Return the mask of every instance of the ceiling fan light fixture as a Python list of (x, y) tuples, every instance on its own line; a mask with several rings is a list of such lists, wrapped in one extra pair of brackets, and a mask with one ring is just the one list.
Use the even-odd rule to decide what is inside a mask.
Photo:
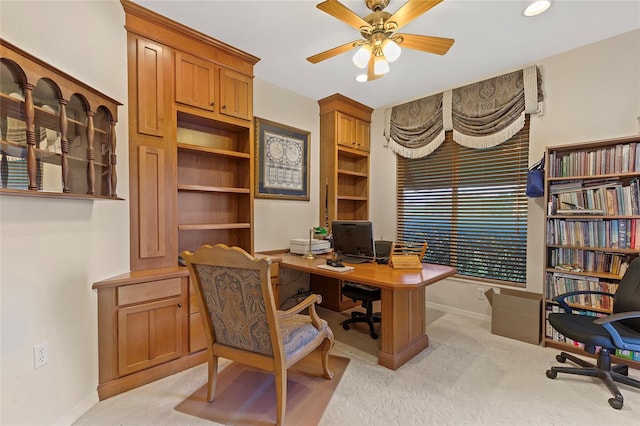
[(358, 74), (355, 78), (356, 81), (361, 83), (363, 82), (367, 82), (368, 80), (368, 78), (367, 73), (360, 73), (362, 74)]
[(389, 64), (385, 58), (384, 56), (380, 55), (381, 56), (376, 56), (374, 59), (374, 74), (376, 75), (380, 75), (385, 74), (390, 71), (389, 70)]
[(370, 47), (366, 44), (364, 44), (357, 50), (353, 57), (353, 61), (355, 65), (359, 68), (364, 68), (368, 65), (371, 55), (371, 51)]
[(551, 6), (551, 2), (548, 0), (537, 0), (533, 2), (525, 9), (524, 14), (525, 16), (530, 17), (536, 16), (544, 12)]
[(390, 39), (386, 39), (383, 43), (382, 49), (384, 56), (388, 62), (394, 62), (399, 58), (401, 53), (401, 49), (399, 45), (394, 41)]

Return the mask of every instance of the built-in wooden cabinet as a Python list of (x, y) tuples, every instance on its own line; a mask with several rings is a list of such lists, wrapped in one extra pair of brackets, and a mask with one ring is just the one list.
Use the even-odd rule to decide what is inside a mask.
[(370, 122), (349, 115), (338, 111), (336, 114), (337, 122), (337, 136), (336, 141), (339, 145), (365, 151), (369, 151), (370, 139)]
[(349, 298), (342, 294), (343, 280), (342, 280), (310, 274), (310, 291), (316, 294), (320, 294), (322, 297), (322, 301), (320, 305), (328, 309), (339, 312), (349, 309), (351, 309), (361, 305), (361, 302), (357, 302)]
[(186, 309), (185, 296), (186, 292), (183, 288), (185, 278), (173, 278), (158, 281), (120, 286), (116, 290), (117, 295), (116, 304), (118, 328), (118, 375), (125, 375), (178, 358), (183, 355), (183, 325)]
[(185, 268), (174, 267), (153, 270), (133, 271), (98, 282), (93, 285), (98, 295), (99, 382), (98, 393), (100, 399), (104, 399), (186, 368), (199, 364), (206, 359), (206, 353), (190, 351), (189, 326), (190, 319), (188, 274)]
[(175, 101), (181, 103), (214, 112), (216, 104), (217, 67), (214, 64), (192, 55), (178, 51), (175, 54)]
[(252, 138), (248, 128), (227, 124), (219, 123), (210, 119), (184, 112), (178, 111), (177, 144), (177, 170), (178, 246), (179, 252), (186, 250), (194, 251), (203, 244), (213, 244), (219, 242), (240, 247), (252, 253), (253, 243), (252, 223), (253, 211), (253, 149)]
[(129, 75), (136, 74), (135, 81), (130, 82), (130, 101), (136, 101), (131, 104), (136, 112), (135, 119), (130, 125), (130, 129), (140, 135), (146, 135), (158, 137), (163, 137), (167, 131), (166, 126), (168, 125), (170, 111), (168, 107), (170, 103), (166, 97), (170, 92), (168, 83), (165, 79), (165, 70), (168, 70), (171, 50), (167, 47), (136, 35), (129, 35)]
[(220, 76), (221, 90), (220, 88), (221, 105), (220, 110), (221, 114), (246, 120), (253, 120), (252, 100), (253, 88), (253, 80), (248, 76), (232, 70), (224, 68), (220, 68)]
[[(96, 283), (99, 302), (100, 374), (99, 395), (102, 399), (206, 361), (206, 342), (199, 309), (190, 289), (187, 269), (179, 265), (178, 256), (185, 250), (194, 251), (203, 244), (223, 243), (253, 252), (253, 203), (254, 159), (252, 96), (253, 68), (257, 58), (172, 21), (127, 0), (121, 0), (125, 11), (128, 36), (130, 219), (130, 273)], [(123, 301), (123, 295), (135, 294)]]
[[(614, 294), (630, 261), (640, 254), (640, 135), (623, 138), (552, 147), (548, 147), (546, 153), (546, 189), (545, 194), (547, 204), (545, 234), (545, 316), (543, 325), (545, 332), (544, 345), (586, 355), (579, 342), (570, 341), (553, 329), (545, 317), (551, 312), (561, 312), (561, 307), (551, 299), (561, 294), (573, 291), (588, 290)], [(571, 296), (566, 300), (576, 313), (597, 317), (611, 315), (613, 298), (601, 295)], [(640, 367), (640, 353), (616, 351), (616, 356), (635, 368)]]
[(98, 198), (117, 199), (116, 144), (115, 126), (117, 121), (117, 108), (120, 103), (16, 47), (0, 38), (0, 195), (33, 195), (60, 196), (70, 198)]
[(193, 55), (177, 51), (175, 57), (175, 72), (176, 102), (195, 107), (218, 114), (234, 117), (246, 120), (252, 120), (252, 78), (246, 75), (218, 65)]
[(320, 160), (320, 190), (321, 194), (320, 223), (330, 225), (332, 220), (366, 220), (369, 216), (369, 161), (371, 108), (338, 94), (319, 100), (320, 110), (320, 137), (321, 141)]

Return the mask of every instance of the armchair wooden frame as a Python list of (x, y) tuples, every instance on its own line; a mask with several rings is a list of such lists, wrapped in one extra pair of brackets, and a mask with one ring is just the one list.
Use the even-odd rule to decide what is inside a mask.
[[(207, 399), (210, 403), (214, 400), (217, 380), (218, 357), (223, 357), (247, 365), (274, 373), (275, 377), (277, 412), (277, 425), (283, 424), (286, 410), (287, 384), (287, 369), (320, 346), (324, 379), (330, 379), (334, 376), (329, 367), (329, 352), (334, 344), (333, 334), (327, 323), (318, 316), (315, 307), (323, 299), (318, 295), (311, 295), (288, 311), (277, 311), (272, 289), (270, 275), (271, 260), (267, 258), (254, 258), (240, 248), (219, 244), (215, 246), (204, 245), (194, 253), (186, 251), (181, 254), (187, 265), (201, 311), (208, 346), (208, 386)], [(251, 300), (255, 303), (264, 303), (264, 312), (268, 325), (269, 338), (265, 338), (264, 345), (259, 352), (253, 348), (234, 342), (234, 346), (224, 342), (222, 334), (218, 336), (215, 325), (226, 320), (211, 306), (216, 291), (214, 287), (222, 283), (212, 274), (208, 275), (198, 269), (202, 265), (248, 271), (252, 279), (258, 276), (262, 300)], [(313, 338), (303, 345), (298, 345), (295, 341), (296, 332), (309, 334), (310, 330)], [(232, 307), (234, 317), (230, 321), (242, 321), (240, 302), (237, 307)], [(305, 325), (300, 325), (301, 318), (306, 316), (299, 313), (307, 308), (309, 315)], [(242, 283), (243, 292), (252, 285), (249, 281)], [(289, 338), (288, 343), (282, 339), (286, 334)], [(225, 298), (226, 303), (233, 302)]]

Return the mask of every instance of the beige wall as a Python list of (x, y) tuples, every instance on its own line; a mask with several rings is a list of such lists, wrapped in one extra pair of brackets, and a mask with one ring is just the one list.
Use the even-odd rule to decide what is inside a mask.
[[(97, 327), (96, 297), (90, 286), (94, 282), (129, 270), (128, 201), (78, 201), (5, 196), (0, 198), (1, 417), (0, 424), (7, 425), (69, 424), (97, 400)], [(637, 133), (635, 117), (640, 114), (639, 68), (638, 51), (640, 32), (636, 32), (539, 62), (542, 67), (547, 95), (547, 113), (532, 123), (531, 163), (542, 153), (546, 145)], [(123, 9), (118, 1), (0, 2), (0, 36), (126, 104), (126, 38)], [(290, 238), (305, 236), (309, 228), (318, 223), (319, 123), (317, 100), (311, 100), (256, 79), (254, 112), (257, 116), (311, 132), (311, 200), (307, 202), (257, 199), (255, 203), (255, 250), (287, 247)], [(372, 136), (371, 216), (377, 237), (391, 238), (395, 237), (395, 158), (382, 144), (382, 109), (374, 110)], [(480, 314), (487, 313), (486, 302), (476, 300), (476, 285), (450, 280), (428, 289), (429, 302)], [(540, 233), (543, 224), (542, 206), (539, 200), (530, 203), (531, 233), (529, 244), (529, 288), (540, 289), (542, 244)], [(125, 105), (119, 109), (118, 140), (119, 195), (128, 200), (127, 109)], [(49, 364), (37, 370), (33, 369), (32, 347), (46, 341), (49, 346)], [(591, 89), (591, 98), (581, 98), (579, 88)], [(44, 35), (43, 29), (51, 27), (51, 22), (63, 23)], [(69, 16), (83, 16), (70, 21)]]
[[(0, 425), (22, 425), (69, 424), (97, 401), (97, 317), (96, 294), (91, 288), (93, 282), (124, 272), (129, 266), (128, 202), (73, 200), (1, 196), (0, 201), (1, 414)], [(71, 1), (39, 2), (1, 1), (0, 6), (0, 33), (1, 37), (123, 103), (127, 104), (126, 43), (123, 9), (118, 1), (82, 2)], [(117, 126), (118, 194), (128, 200), (127, 108), (126, 104), (118, 109), (119, 121)], [(49, 363), (36, 371), (33, 366), (33, 347), (44, 342), (48, 343)]]
[(320, 153), (319, 140), (319, 107), (317, 101), (302, 96), (265, 82), (259, 79), (254, 80), (254, 116), (310, 132), (310, 201), (294, 201), (288, 200), (256, 199), (254, 203), (254, 246), (256, 251), (288, 248), (290, 238), (308, 238), (310, 228), (319, 226), (319, 157)]

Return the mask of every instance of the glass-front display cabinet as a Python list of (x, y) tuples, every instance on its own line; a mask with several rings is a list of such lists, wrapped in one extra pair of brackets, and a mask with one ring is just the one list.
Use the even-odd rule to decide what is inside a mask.
[(60, 196), (74, 198), (102, 198), (117, 199), (116, 146), (115, 130), (118, 102), (10, 44), (0, 38), (0, 194)]

